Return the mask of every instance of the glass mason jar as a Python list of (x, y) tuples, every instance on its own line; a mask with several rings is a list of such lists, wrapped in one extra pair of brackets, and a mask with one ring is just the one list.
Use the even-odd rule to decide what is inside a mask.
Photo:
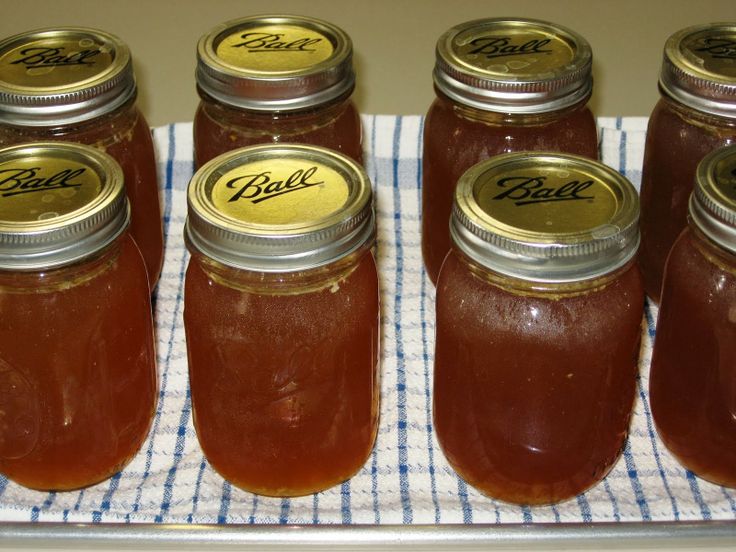
[(194, 119), (194, 140), (195, 162), (198, 166), (225, 152), (249, 145), (286, 142), (316, 145), (336, 150), (362, 164), (362, 130), (359, 114), (351, 99), (355, 78), (352, 63), (352, 41), (343, 30), (327, 22), (301, 16), (273, 16), (248, 17), (227, 22), (216, 27), (200, 39), (197, 51), (197, 87), (201, 100)]
[(648, 126), (644, 155), (641, 190), (641, 244), (639, 258), (647, 294), (654, 302), (659, 302), (665, 261), (672, 245), (687, 224), (688, 199), (692, 190), (698, 164), (707, 153), (726, 145), (736, 143), (736, 68), (733, 45), (736, 41), (736, 26), (732, 23), (703, 25), (684, 29), (670, 36), (664, 47), (664, 57), (659, 79), (660, 98), (651, 115)]
[(424, 262), (430, 281), (435, 282), (441, 265), (450, 247), (448, 228), (455, 186), (460, 176), (474, 164), (497, 154), (520, 151), (559, 151), (598, 159), (598, 141), (595, 118), (587, 106), (592, 89), (592, 53), (589, 45), (579, 34), (558, 25), (535, 20), (502, 18), (471, 21), (452, 28), (438, 39), (434, 75), (436, 98), (426, 117), (423, 138), (422, 227), (422, 249)]
[(370, 183), (363, 169), (351, 159), (326, 148), (291, 144), (251, 146), (221, 155), (202, 167), (194, 176), (188, 190), (188, 216), (184, 235), (192, 255), (186, 274), (184, 314), (194, 421), (199, 441), (208, 461), (223, 477), (244, 490), (271, 496), (299, 496), (323, 490), (350, 478), (367, 460), (376, 437), (379, 408), (379, 296), (377, 271), (371, 248), (376, 237)]
[(157, 384), (150, 293), (143, 259), (128, 231), (130, 216), (120, 166), (109, 156), (89, 146), (54, 142), (45, 142), (0, 149), (0, 473), (26, 487), (45, 491), (74, 489), (94, 484), (114, 475), (137, 453), (148, 432), (156, 406)]
[(695, 188), (689, 203), (689, 224), (673, 245), (666, 264), (650, 373), (650, 396), (652, 412), (659, 435), (669, 450), (683, 466), (703, 478), (717, 484), (736, 488), (736, 145), (714, 151), (704, 158), (697, 170)]
[(600, 481), (614, 465), (625, 443), (634, 402), (644, 297), (641, 279), (634, 257), (638, 246), (638, 199), (634, 187), (616, 171), (584, 157), (551, 153), (519, 153), (501, 155), (473, 166), (458, 181), (450, 228), (453, 246), (441, 269), (437, 285), (433, 412), (437, 438), (448, 461), (463, 479), (489, 497), (520, 504), (550, 504), (573, 497)]
[(95, 29), (63, 27), (28, 32), (0, 40), (0, 145), (55, 140), (88, 144), (108, 153), (121, 165), (125, 178), (125, 185), (132, 210), (130, 231), (142, 253), (148, 272), (151, 289), (156, 286), (163, 263), (163, 230), (154, 151), (150, 128), (135, 103), (137, 91), (129, 48), (116, 36)]

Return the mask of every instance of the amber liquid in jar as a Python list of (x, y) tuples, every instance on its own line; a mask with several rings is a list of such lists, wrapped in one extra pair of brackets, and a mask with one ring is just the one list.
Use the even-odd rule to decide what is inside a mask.
[(638, 268), (631, 262), (615, 272), (595, 280), (571, 284), (541, 284), (501, 277), (480, 267), (454, 248), (444, 263), (437, 287), (437, 328), (434, 377), (434, 421), (440, 446), (452, 467), (470, 484), (493, 498), (520, 504), (548, 504), (571, 498), (601, 480), (617, 461), (626, 439), (635, 392), (643, 302), (643, 289)]
[(730, 121), (724, 117), (711, 116), (696, 111), (666, 98), (661, 98), (652, 113), (648, 125), (643, 165), (641, 189), (641, 241), (639, 259), (647, 295), (659, 303), (665, 263), (672, 245), (686, 226), (688, 200), (692, 191), (698, 164), (710, 152), (722, 146), (736, 143), (736, 120)]
[(422, 253), (429, 278), (435, 284), (442, 263), (451, 246), (448, 228), (454, 191), (459, 177), (470, 167), (481, 161), (502, 153), (525, 151), (547, 151), (573, 153), (594, 159), (598, 159), (597, 130), (594, 116), (584, 101), (564, 110), (543, 114), (530, 115), (493, 113), (459, 105), (436, 90), (437, 96), (427, 115), (424, 130), (422, 201)]
[(660, 438), (683, 466), (705, 479), (720, 485), (736, 487), (736, 255), (713, 244), (696, 229), (687, 228), (675, 243), (666, 266), (661, 308), (659, 314), (650, 375), (650, 396), (652, 412)]
[(264, 143), (299, 143), (326, 147), (347, 155), (362, 164), (362, 128), (359, 114), (351, 98), (340, 98), (326, 105), (292, 112), (260, 112), (230, 107), (213, 99), (200, 90), (201, 101), (194, 119), (194, 145), (196, 166), (201, 166), (218, 155), (237, 148)]
[(210, 464), (225, 478), (242, 489), (270, 496), (299, 496), (322, 490), (346, 480), (359, 470), (370, 454), (377, 432), (379, 396), (378, 349), (379, 342), (378, 285), (375, 262), (370, 251), (365, 249), (325, 267), (300, 272), (271, 274), (232, 269), (209, 260), (195, 253), (187, 269), (184, 311), (194, 423), (199, 441)]
[(93, 146), (109, 154), (122, 166), (126, 189), (131, 206), (131, 221), (130, 232), (141, 252), (147, 269), (150, 286), (153, 290), (159, 278), (163, 262), (163, 229), (154, 148), (150, 128), (142, 114), (135, 105), (133, 98), (115, 111), (91, 120), (75, 124), (48, 126), (28, 126), (0, 125), (0, 146), (5, 146), (46, 140), (76, 142)]
[(0, 271), (0, 472), (20, 485), (40, 490), (68, 490), (88, 486), (112, 476), (130, 461), (146, 438), (155, 411), (157, 388), (152, 321), (146, 271), (135, 243), (126, 233), (96, 257), (81, 264), (45, 271), (30, 272)]

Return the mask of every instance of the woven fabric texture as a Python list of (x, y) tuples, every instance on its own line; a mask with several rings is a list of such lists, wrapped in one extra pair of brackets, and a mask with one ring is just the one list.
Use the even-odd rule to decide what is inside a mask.
[[(681, 468), (664, 447), (655, 432), (648, 401), (648, 369), (657, 310), (648, 305), (642, 326), (643, 340), (636, 402), (629, 441), (617, 465), (603, 482), (575, 499), (554, 506), (529, 508), (500, 503), (483, 496), (460, 480), (448, 465), (436, 441), (431, 416), (432, 368), (434, 340), (434, 289), (423, 271), (420, 248), (421, 116), (368, 116), (363, 116), (367, 170), (375, 188), (378, 226), (377, 258), (380, 272), (383, 328), (381, 417), (376, 447), (361, 471), (351, 480), (317, 495), (293, 499), (272, 499), (243, 492), (222, 479), (203, 458), (192, 423), (185, 339), (182, 318), (184, 273), (189, 259), (181, 236), (186, 214), (186, 188), (193, 172), (191, 123), (180, 123), (154, 129), (166, 234), (165, 265), (155, 298), (160, 396), (150, 435), (133, 461), (112, 479), (78, 492), (46, 493), (30, 491), (0, 477), (0, 521), (330, 524), (403, 524), (656, 521), (736, 519), (736, 492), (707, 483)], [(599, 118), (602, 161), (620, 171), (639, 187), (646, 125), (645, 118)]]

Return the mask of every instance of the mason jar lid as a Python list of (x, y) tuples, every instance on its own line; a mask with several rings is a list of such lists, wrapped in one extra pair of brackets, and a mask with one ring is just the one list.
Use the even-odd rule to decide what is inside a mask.
[(103, 31), (79, 27), (64, 27), (31, 31), (0, 40), (0, 123), (28, 126), (44, 126), (52, 124), (68, 124), (88, 120), (115, 110), (135, 94), (136, 88), (130, 51), (120, 39)]
[(316, 19), (300, 16), (260, 15), (230, 21), (217, 26), (198, 41), (196, 80), (201, 90), (221, 103), (244, 109), (264, 111), (297, 110), (316, 106), (328, 102), (353, 91), (355, 80), (352, 64), (352, 43), (347, 34), (335, 25)]
[(662, 92), (692, 109), (715, 115), (732, 118), (736, 118), (736, 23), (712, 23), (686, 28), (672, 35), (665, 43), (664, 56), (659, 82)]
[(481, 110), (509, 113), (537, 113), (553, 111), (568, 107), (590, 96), (592, 89), (592, 52), (588, 43), (582, 36), (560, 25), (532, 19), (494, 18), (470, 21), (451, 28), (437, 41), (434, 83), (440, 91), (455, 101)]
[(346, 156), (322, 147), (292, 144), (267, 144), (234, 150), (214, 158), (197, 171), (188, 187), (188, 215), (185, 227), (185, 236), (190, 246), (204, 255), (228, 266), (263, 272), (289, 272), (310, 269), (330, 263), (351, 253), (375, 238), (375, 221), (373, 212), (371, 185), (363, 168)]
[(0, 270), (37, 270), (54, 268), (76, 262), (103, 249), (119, 236), (128, 226), (130, 217), (121, 168), (111, 156), (89, 146), (60, 142), (42, 142), (0, 148)]
[(713, 151), (702, 160), (697, 169), (695, 186), (690, 198), (689, 207), (690, 220), (705, 234), (715, 242), (730, 251), (736, 253), (736, 144)]
[(637, 251), (639, 240), (638, 222), (639, 208), (637, 192), (628, 180), (611, 168), (586, 158), (567, 154), (522, 152), (496, 156), (473, 166), (459, 178), (450, 223), (450, 233), (455, 246), (479, 264), (499, 273), (521, 279), (542, 282), (570, 282), (599, 277), (613, 271), (627, 263)]

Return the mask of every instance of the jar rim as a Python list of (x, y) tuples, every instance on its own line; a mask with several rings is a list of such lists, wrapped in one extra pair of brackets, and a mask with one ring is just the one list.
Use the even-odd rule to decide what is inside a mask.
[(0, 40), (0, 122), (22, 126), (46, 126), (52, 124), (70, 124), (89, 120), (111, 112), (124, 104), (137, 93), (130, 49), (123, 41), (111, 33), (86, 27), (55, 27), (33, 30)]
[(639, 213), (638, 195), (632, 184), (619, 173), (603, 164), (578, 155), (544, 152), (523, 152), (499, 155), (477, 164), (464, 173), (458, 180), (450, 223), (450, 235), (455, 246), (476, 262), (497, 272), (521, 279), (542, 282), (571, 282), (600, 277), (621, 267), (635, 255), (639, 241), (638, 221)]
[(542, 20), (519, 18), (486, 18), (466, 22), (452, 27), (437, 40), (434, 80), (436, 86), (447, 96), (458, 102), (478, 109), (512, 113), (539, 113), (560, 110), (580, 102), (592, 94), (592, 51), (587, 41), (579, 34), (563, 26)]
[(707, 236), (722, 247), (736, 254), (736, 144), (717, 149), (709, 153), (699, 164), (696, 172), (695, 185), (690, 197), (688, 211), (690, 221)]
[(660, 88), (663, 93), (685, 105), (701, 112), (728, 118), (736, 118), (736, 70), (732, 62), (732, 54), (724, 54), (720, 51), (727, 47), (723, 45), (723, 39), (733, 43), (736, 39), (736, 23), (720, 22), (692, 26), (680, 30), (672, 34), (665, 43), (659, 81)]
[(238, 149), (218, 156), (201, 167), (192, 178), (187, 189), (188, 212), (184, 235), (191, 248), (227, 266), (263, 272), (294, 272), (323, 266), (342, 258), (375, 239), (375, 218), (373, 209), (371, 184), (363, 168), (347, 156), (326, 148), (299, 144), (266, 144)]
[(124, 186), (122, 169), (111, 156), (90, 146), (63, 142), (40, 142), (0, 148), (0, 174), (9, 174), (0, 183), (0, 240), (0, 269), (23, 271), (49, 269), (72, 264), (102, 250), (116, 239), (128, 228), (130, 221), (130, 210)]
[[(307, 16), (265, 14), (231, 20), (216, 26), (200, 38), (197, 47), (196, 83), (205, 93), (220, 102), (230, 106), (257, 111), (280, 111), (299, 110), (324, 104), (352, 92), (356, 83), (352, 60), (352, 41), (345, 31), (331, 23)], [(235, 44), (228, 50), (224, 49), (235, 36), (244, 38), (249, 30), (254, 34), (259, 29), (268, 29), (272, 31), (268, 38), (260, 38), (258, 44), (251, 40)], [(233, 53), (235, 47), (244, 49)], [(266, 31), (259, 31), (261, 37)]]

